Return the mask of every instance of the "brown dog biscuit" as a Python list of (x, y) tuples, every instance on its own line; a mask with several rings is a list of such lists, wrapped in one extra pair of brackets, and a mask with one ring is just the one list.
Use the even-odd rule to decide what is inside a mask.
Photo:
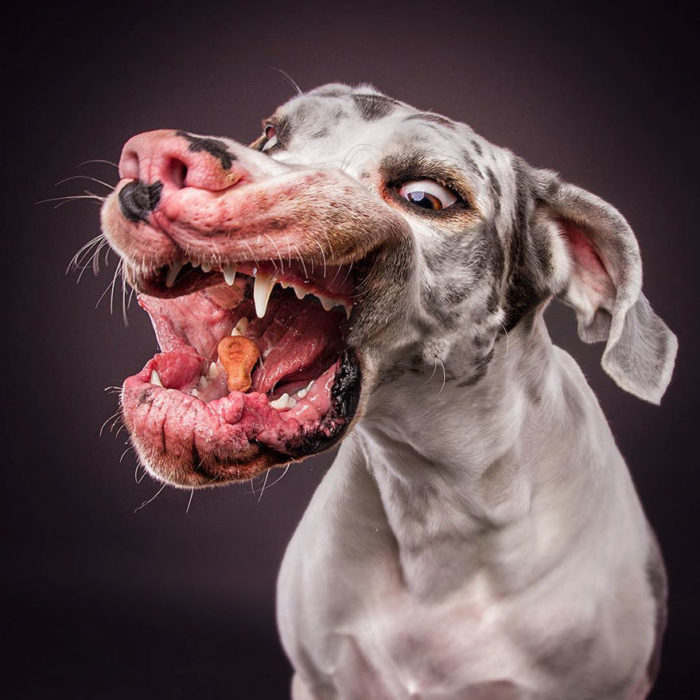
[(237, 391), (244, 392), (251, 388), (252, 380), (251, 373), (260, 356), (260, 352), (255, 342), (244, 336), (229, 336), (222, 339), (218, 345), (218, 353), (219, 359), (227, 374), (227, 386), (230, 391)]

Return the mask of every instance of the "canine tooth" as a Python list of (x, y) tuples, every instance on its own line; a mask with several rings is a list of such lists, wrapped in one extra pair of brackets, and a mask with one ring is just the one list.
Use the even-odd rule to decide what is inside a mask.
[(269, 299), (276, 280), (273, 275), (267, 275), (262, 273), (258, 273), (255, 278), (253, 294), (256, 314), (259, 318), (264, 317)]
[(212, 362), (209, 367), (208, 370), (208, 374), (207, 376), (212, 379), (215, 379), (219, 374), (219, 370), (217, 364), (214, 362)]
[(163, 388), (163, 385), (161, 380), (156, 370), (152, 370), (150, 377), (150, 383), (152, 384)]
[(317, 298), (320, 300), (321, 304), (325, 311), (330, 311), (336, 304), (333, 300), (323, 295), (316, 294)]
[(308, 293), (304, 288), (296, 284), (292, 284), (291, 286), (293, 287), (295, 294), (299, 300), (303, 299)]
[(200, 263), (193, 261), (189, 261), (192, 268), (196, 269), (200, 267)]
[(211, 271), (212, 267), (211, 263), (209, 262), (202, 262), (201, 264), (201, 268), (203, 272), (207, 273)]
[(222, 269), (223, 276), (226, 283), (230, 286), (234, 284), (236, 273), (236, 267), (231, 265), (224, 265)]
[(245, 316), (241, 317), (234, 328), (232, 330), (230, 335), (235, 336), (244, 335), (247, 329), (248, 325), (248, 320)]
[(202, 375), (203, 376), (200, 376), (198, 384), (200, 389), (203, 390), (208, 386), (209, 382), (206, 377)]
[(174, 284), (177, 277), (184, 264), (183, 261), (177, 261), (170, 264), (168, 272), (166, 278), (166, 287), (170, 288)]
[(351, 314), (351, 306), (347, 304), (342, 304), (343, 307), (345, 311), (347, 321), (348, 319), (349, 321)]
[(270, 406), (278, 410), (283, 410), (291, 408), (295, 406), (297, 402), (287, 393), (285, 393), (276, 400), (270, 402)]

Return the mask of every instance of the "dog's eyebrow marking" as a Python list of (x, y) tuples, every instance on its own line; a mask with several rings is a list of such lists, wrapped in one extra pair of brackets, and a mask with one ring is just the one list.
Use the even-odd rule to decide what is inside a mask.
[(435, 124), (447, 127), (454, 130), (456, 127), (455, 123), (451, 120), (440, 115), (428, 112), (421, 112), (423, 113), (412, 114), (406, 117), (406, 121), (421, 121)]
[(368, 121), (374, 121), (389, 115), (399, 103), (391, 98), (386, 97), (382, 95), (354, 94), (352, 97), (354, 103), (360, 112), (363, 118)]
[(500, 214), (501, 206), (502, 188), (493, 171), (490, 167), (486, 167), (486, 171), (488, 178), (489, 189), (490, 189), (492, 195), (494, 206), (494, 211), (497, 217)]
[(469, 168), (473, 169), (474, 172), (483, 180), (485, 179), (482, 170), (466, 149), (462, 153), (462, 157)]
[(208, 153), (219, 160), (223, 169), (228, 170), (230, 169), (234, 160), (236, 160), (236, 156), (229, 151), (227, 146), (224, 142), (217, 139), (198, 137), (193, 136), (185, 131), (177, 131), (176, 134), (190, 141), (189, 150), (193, 152), (199, 152), (204, 151)]

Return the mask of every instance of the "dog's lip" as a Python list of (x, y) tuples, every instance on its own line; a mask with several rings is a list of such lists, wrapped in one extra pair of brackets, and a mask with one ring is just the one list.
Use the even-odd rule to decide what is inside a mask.
[[(360, 365), (353, 351), (347, 350), (317, 381), (316, 397), (310, 397), (301, 408), (310, 409), (303, 422), (291, 416), (295, 411), (278, 411), (272, 408), (266, 394), (233, 392), (226, 396), (208, 403), (180, 391), (155, 386), (149, 382), (158, 356), (149, 361), (140, 372), (125, 381), (121, 397), (125, 421), (138, 452), (156, 473), (157, 477), (174, 485), (193, 487), (250, 479), (271, 466), (286, 464), (327, 449), (342, 438), (355, 415), (361, 391)], [(289, 424), (295, 420), (298, 425), (294, 440), (280, 441), (279, 434), (289, 431)], [(314, 398), (320, 399), (319, 411), (313, 415)], [(166, 425), (173, 420), (181, 427), (174, 431)], [(265, 425), (265, 430), (255, 432), (259, 425)], [(323, 404), (327, 397), (330, 405)]]

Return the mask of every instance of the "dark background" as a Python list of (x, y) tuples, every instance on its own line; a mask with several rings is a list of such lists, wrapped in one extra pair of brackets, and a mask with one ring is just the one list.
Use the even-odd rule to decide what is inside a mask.
[(98, 432), (117, 407), (116, 394), (102, 391), (140, 368), (156, 349), (147, 317), (134, 307), (124, 328), (118, 295), (111, 316), (108, 297), (95, 307), (114, 270), (114, 263), (97, 277), (63, 274), (72, 254), (98, 231), (98, 205), (89, 201), (36, 205), (37, 200), (106, 189), (87, 181), (55, 182), (80, 173), (116, 183), (115, 170), (100, 163), (76, 167), (88, 159), (117, 160), (122, 143), (135, 132), (168, 127), (231, 136), (247, 143), (259, 134), (259, 121), (295, 92), (277, 69), (283, 69), (306, 90), (328, 81), (369, 82), (396, 98), (470, 123), (482, 135), (608, 199), (628, 217), (639, 239), (645, 263), (645, 293), (680, 339), (676, 376), (660, 408), (647, 405), (618, 390), (599, 368), (600, 346), (586, 347), (576, 340), (572, 315), (558, 304), (548, 312), (552, 336), (580, 361), (608, 416), (664, 550), (671, 580), (670, 623), (655, 699), (697, 698), (700, 614), (698, 564), (697, 371), (698, 145), (696, 18), (689, 8), (672, 2), (645, 11), (621, 5), (602, 11), (565, 4), (407, 2), (391, 4), (240, 4), (108, 3), (48, 9), (28, 2), (4, 12), (3, 167), (4, 324), (5, 374), (2, 532), (5, 550), (2, 596), (6, 698), (285, 698), (290, 671), (277, 640), (274, 618), (274, 578), (287, 541), (331, 457), (318, 458), (292, 468), (282, 482), (261, 493), (261, 483), (195, 493), (188, 511), (189, 492), (167, 489), (143, 509), (134, 511), (160, 489), (149, 477), (136, 484), (134, 454), (125, 454), (125, 436)]

